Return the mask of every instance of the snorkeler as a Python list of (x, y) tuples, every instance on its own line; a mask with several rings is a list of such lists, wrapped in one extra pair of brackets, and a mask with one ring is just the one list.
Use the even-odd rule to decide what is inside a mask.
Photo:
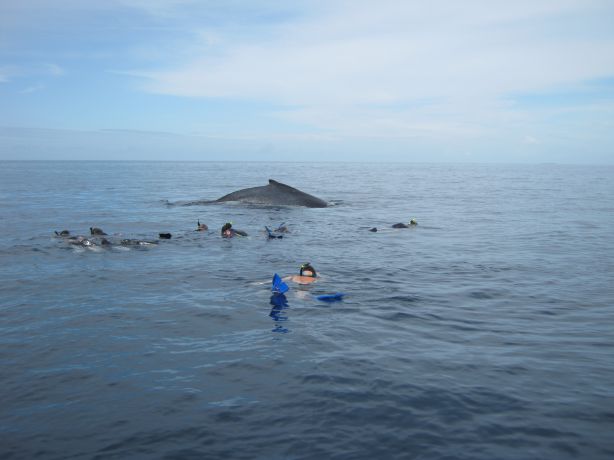
[(277, 228), (273, 230), (273, 232), (278, 233), (290, 233), (290, 231), (286, 225), (285, 226), (285, 222), (281, 224), (277, 227)]
[(231, 238), (235, 236), (236, 235), (243, 236), (247, 236), (249, 235), (245, 232), (241, 230), (237, 230), (232, 228), (232, 222), (228, 222), (223, 225), (223, 226), (221, 230), (221, 236), (224, 238)]
[(282, 239), (283, 237), (283, 235), (275, 233), (277, 232), (276, 230), (272, 231), (268, 226), (265, 226), (265, 229), (267, 233), (268, 239)]
[(205, 224), (201, 224), (199, 220), (197, 220), (197, 227), (196, 231), (206, 231), (208, 230), (208, 226)]
[(292, 275), (283, 279), (288, 279), (298, 284), (310, 284), (316, 281), (317, 277), (317, 272), (310, 263), (303, 263), (300, 267), (299, 275)]
[(417, 225), (417, 221), (416, 220), (412, 218), (408, 224), (403, 223), (399, 223), (392, 225), (392, 228), (409, 228)]

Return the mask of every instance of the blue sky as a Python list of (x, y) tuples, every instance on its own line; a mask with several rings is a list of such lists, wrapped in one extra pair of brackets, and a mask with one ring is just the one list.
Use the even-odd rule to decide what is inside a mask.
[(0, 159), (305, 160), (530, 162), (614, 164), (614, 2), (593, 0), (441, 1), (304, 1), (108, 0), (102, 3), (79, 0), (0, 2)]

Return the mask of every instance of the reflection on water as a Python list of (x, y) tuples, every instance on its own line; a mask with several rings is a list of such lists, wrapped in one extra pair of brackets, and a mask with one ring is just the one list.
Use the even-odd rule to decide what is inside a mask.
[(288, 322), (288, 317), (284, 316), (284, 312), (289, 308), (289, 305), (285, 294), (275, 293), (270, 296), (270, 304), (273, 305), (269, 315), (273, 320), (275, 324), (275, 326), (272, 332), (283, 333), (288, 333), (290, 330), (280, 323)]

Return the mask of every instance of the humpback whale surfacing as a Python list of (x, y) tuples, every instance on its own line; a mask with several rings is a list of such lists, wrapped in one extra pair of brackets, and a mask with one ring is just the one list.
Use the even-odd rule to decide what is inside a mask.
[(285, 184), (269, 179), (269, 184), (264, 186), (248, 188), (236, 191), (219, 198), (217, 202), (236, 201), (250, 204), (267, 205), (303, 206), (313, 208), (321, 208), (329, 206), (326, 201), (301, 191)]

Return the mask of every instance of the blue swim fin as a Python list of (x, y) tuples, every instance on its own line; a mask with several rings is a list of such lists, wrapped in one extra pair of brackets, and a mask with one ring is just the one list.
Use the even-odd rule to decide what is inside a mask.
[(341, 301), (345, 295), (344, 293), (336, 293), (332, 294), (327, 294), (315, 296), (316, 299), (320, 301), (327, 302), (332, 302)]
[(281, 279), (277, 273), (275, 273), (272, 282), (271, 292), (275, 294), (283, 294), (289, 290), (289, 288), (287, 284)]

